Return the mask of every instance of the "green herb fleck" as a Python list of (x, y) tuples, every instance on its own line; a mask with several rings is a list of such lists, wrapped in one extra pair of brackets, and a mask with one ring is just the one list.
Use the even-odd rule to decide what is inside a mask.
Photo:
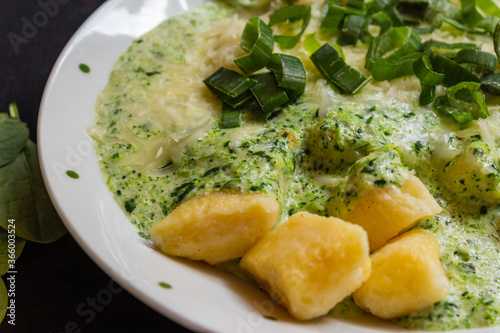
[(128, 213), (132, 213), (135, 208), (136, 208), (136, 204), (134, 199), (130, 199), (130, 200), (125, 201), (125, 208)]
[(387, 181), (383, 179), (378, 179), (374, 181), (375, 184), (381, 187), (387, 184)]
[(165, 282), (159, 282), (158, 285), (163, 288), (168, 289), (172, 289), (172, 286), (169, 284)]
[(147, 234), (141, 231), (142, 232), (138, 232), (138, 235), (142, 238), (147, 240), (151, 240), (151, 237)]
[(79, 69), (84, 73), (89, 73), (90, 71), (90, 67), (87, 65), (82, 63), (79, 65)]
[(414, 143), (414, 148), (417, 153), (421, 151), (424, 147), (425, 143), (419, 140)]
[(66, 173), (70, 178), (77, 179), (80, 177), (79, 174), (72, 170), (67, 170)]

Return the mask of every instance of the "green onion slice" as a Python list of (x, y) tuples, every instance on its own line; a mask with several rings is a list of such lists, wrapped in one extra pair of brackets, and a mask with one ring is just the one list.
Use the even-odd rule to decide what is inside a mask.
[(421, 46), (421, 41), (420, 37), (416, 31), (410, 27), (393, 27), (381, 36), (379, 43), (378, 43), (375, 55), (377, 57), (384, 57), (385, 54), (392, 52), (386, 59), (397, 59), (404, 56), (418, 52)]
[(370, 44), (374, 37), (368, 30), (368, 29), (371, 24), (380, 26), (380, 30), (379, 35), (384, 33), (393, 26), (392, 20), (390, 18), (385, 12), (380, 11), (366, 18), (365, 19), (361, 28), (360, 36), (359, 37), (364, 44)]
[(366, 56), (366, 62), (365, 66), (371, 73), (377, 81), (390, 80), (400, 77), (411, 75), (413, 74), (413, 62), (421, 57), (421, 53), (418, 52), (421, 46), (421, 41), (417, 32), (410, 27), (393, 27), (383, 34), (373, 39)]
[(421, 82), (421, 93), (419, 97), (419, 101), (420, 105), (426, 105), (431, 103), (435, 100), (436, 96), (436, 86), (434, 85), (430, 85), (422, 84)]
[(407, 1), (402, 1), (398, 1), (397, 5), (397, 9), (401, 15), (405, 18), (405, 20), (409, 18), (412, 22), (419, 23), (425, 18), (425, 14), (429, 5), (428, 1), (415, 0)]
[(461, 0), (462, 16), (462, 17), (466, 24), (467, 24), (472, 27), (473, 27), (482, 20), (483, 20), (483, 16), (479, 13), (476, 7), (476, 1), (474, 0)]
[(321, 45), (317, 38), (316, 37), (316, 33), (312, 33), (305, 36), (303, 44), (304, 47), (310, 55), (311, 55), (318, 50), (321, 46)]
[(472, 71), (478, 73), (490, 73), (494, 72), (496, 67), (497, 59), (493, 54), (475, 49), (461, 49), (457, 54), (455, 61), (460, 64), (467, 64)]
[(440, 12), (435, 14), (433, 17), (430, 13), (428, 17), (432, 17), (429, 22), (434, 26), (431, 30), (426, 32), (430, 32), (440, 27), (444, 23), (445, 23), (456, 29), (460, 31), (466, 32), (474, 34), (484, 34), (488, 33), (488, 31), (474, 27), (470, 27), (463, 24), (457, 20)]
[(413, 63), (413, 70), (415, 74), (419, 80), (422, 85), (426, 85), (435, 86), (439, 84), (443, 81), (445, 74), (437, 73), (432, 70), (432, 65), (428, 56), (423, 55)]
[(432, 66), (429, 59), (426, 55), (423, 55), (413, 63), (413, 70), (420, 82), (421, 88), (421, 93), (419, 99), (420, 105), (426, 105), (432, 103), (435, 99), (436, 90), (436, 86), (441, 83), (444, 77), (444, 74), (437, 73), (432, 70)]
[(370, 10), (371, 12), (375, 12), (383, 10), (386, 6), (390, 5), (393, 2), (390, 0), (374, 0), (370, 5)]
[(496, 26), (500, 21), (500, 18), (496, 16), (490, 15), (488, 15), (482, 20), (478, 26), (483, 29), (493, 37)]
[(498, 23), (497, 24), (494, 33), (494, 49), (497, 56), (497, 59), (500, 64), (500, 22)]
[(363, 0), (349, 0), (343, 1), (343, 0), (339, 2), (341, 3), (345, 3), (345, 5), (346, 7), (351, 9), (352, 10), (358, 10), (358, 13), (356, 14), (360, 14), (363, 12), (365, 4), (365, 1)]
[(364, 0), (326, 0), (325, 2), (325, 6), (328, 5), (336, 5), (344, 7), (346, 9), (346, 13), (349, 14), (361, 15), (364, 12), (365, 2)]
[(433, 105), (440, 113), (453, 117), (458, 123), (462, 124), (466, 124), (473, 120), (472, 114), (464, 110), (455, 108), (451, 106), (446, 95), (437, 97)]
[(325, 3), (326, 11), (325, 15), (322, 20), (320, 25), (320, 29), (332, 31), (336, 31), (340, 23), (344, 17), (346, 13), (346, 7), (340, 6), (332, 3), (328, 4)]
[(393, 23), (394, 26), (404, 26), (405, 24), (403, 17), (400, 14), (394, 7), (390, 6), (386, 6), (383, 10), (390, 18)]
[(424, 51), (430, 50), (434, 52), (438, 51), (440, 49), (452, 50), (457, 49), (477, 49), (479, 48), (476, 44), (472, 43), (448, 43), (431, 39), (423, 43), (422, 42), (421, 50)]
[(488, 15), (492, 15), (498, 17), (500, 17), (500, 9), (499, 7), (494, 0), (477, 0), (476, 4), (479, 9), (485, 14)]
[(478, 77), (468, 70), (461, 66), (455, 62), (445, 57), (435, 54), (431, 54), (429, 57), (433, 68), (435, 72), (440, 73), (445, 75), (442, 82), (443, 86), (449, 87), (465, 81), (475, 82), (479, 82)]
[(385, 12), (381, 11), (376, 13), (372, 16), (372, 22), (377, 25), (381, 27), (380, 34), (381, 34), (385, 33), (388, 29), (392, 28), (393, 24), (390, 18)]
[(268, 63), (267, 68), (274, 73), (277, 83), (281, 88), (293, 90), (302, 93), (304, 92), (306, 83), (306, 73), (303, 65), (300, 59), (294, 56), (283, 54), (273, 54)]
[(253, 96), (249, 88), (253, 87), (257, 82), (235, 71), (222, 67), (202, 82), (211, 90), (211, 92), (224, 102), (235, 108), (239, 107), (246, 103)]
[(269, 28), (276, 24), (288, 21), (289, 22), (295, 22), (301, 20), (302, 24), (301, 31), (296, 35), (292, 36), (282, 35), (278, 35), (274, 36), (274, 40), (279, 44), (282, 49), (289, 49), (295, 46), (308, 26), (311, 16), (311, 7), (307, 5), (290, 5), (290, 6), (279, 8), (274, 14), (271, 18), (269, 24)]
[(481, 84), (477, 82), (462, 82), (448, 88), (446, 92), (450, 105), (455, 108), (470, 113), (474, 119), (489, 117), (489, 113), (485, 101), (485, 97), (483, 93), (479, 91)]
[(414, 53), (400, 58), (396, 60), (376, 58), (371, 58), (365, 66), (372, 74), (376, 81), (382, 81), (386, 80), (390, 81), (397, 78), (412, 75), (413, 73), (413, 63), (422, 56), (418, 53)]
[(241, 126), (241, 116), (242, 110), (239, 108), (234, 108), (229, 105), (223, 102), (223, 106), (221, 118), (221, 123), (220, 127), (223, 129), (236, 128)]
[(269, 26), (264, 23), (260, 18), (252, 18), (247, 23), (244, 29), (241, 40), (241, 48), (249, 53), (234, 60), (235, 64), (245, 73), (249, 74), (265, 67), (271, 55), (274, 48), (273, 33)]
[(326, 43), (310, 57), (315, 66), (321, 74), (340, 89), (350, 94), (354, 94), (357, 92), (371, 80), (364, 76), (356, 70), (347, 65), (335, 47), (328, 43)]
[(343, 45), (355, 45), (359, 37), (364, 21), (364, 16), (358, 15), (348, 15), (344, 21), (342, 29), (341, 34), (336, 43), (342, 46)]
[(500, 95), (500, 73), (492, 73), (481, 78), (481, 88), (485, 91), (493, 95)]
[[(251, 77), (257, 82), (251, 89), (252, 92), (264, 116), (257, 114), (263, 118), (267, 119), (269, 115), (275, 111), (284, 104), (289, 101), (288, 96), (283, 88), (279, 87), (278, 83), (276, 80), (275, 75), (271, 72), (262, 74), (258, 74)], [(250, 109), (255, 112), (255, 107)]]

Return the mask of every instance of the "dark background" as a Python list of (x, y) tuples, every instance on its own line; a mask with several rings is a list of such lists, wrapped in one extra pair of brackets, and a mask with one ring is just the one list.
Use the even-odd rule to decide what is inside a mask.
[[(103, 307), (96, 306), (93, 319), (89, 312), (91, 301), (103, 290), (109, 289), (110, 279), (83, 251), (69, 234), (51, 244), (27, 243), (16, 264), (16, 326), (9, 325), (6, 318), (0, 326), (0, 332), (182, 332), (190, 332), (152, 310), (125, 291), (117, 292)], [(42, 93), (51, 70), (59, 54), (77, 29), (96, 8), (106, 1), (102, 0), (0, 0), (0, 112), (8, 112), (8, 105), (13, 102), (17, 103), (21, 118), (29, 125), (31, 139), (36, 142), (36, 125)], [(38, 20), (40, 27), (32, 35), (22, 33), (26, 20), (30, 22), (42, 18), (36, 16), (42, 9), (40, 3), (58, 3), (58, 12), (45, 22)], [(31, 36), (14, 45), (9, 39), (9, 32), (12, 40), (12, 33), (22, 38)], [(78, 315), (77, 308), (83, 303), (88, 314), (84, 316)]]

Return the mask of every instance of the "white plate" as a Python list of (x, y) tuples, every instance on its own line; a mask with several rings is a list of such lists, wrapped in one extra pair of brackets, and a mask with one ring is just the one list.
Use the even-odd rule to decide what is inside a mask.
[[(137, 233), (136, 227), (131, 224), (116, 203), (108, 190), (98, 167), (91, 139), (86, 133), (86, 128), (92, 124), (96, 97), (105, 86), (112, 66), (131, 41), (151, 29), (167, 17), (183, 12), (198, 4), (203, 0), (109, 0), (92, 15), (69, 42), (59, 58), (51, 74), (43, 96), (38, 126), (38, 138), (40, 158), (44, 177), (49, 192), (58, 212), (72, 235), (91, 258), (109, 275), (137, 298), (160, 313), (193, 330), (202, 331), (249, 333), (254, 332), (378, 332), (382, 331), (409, 332), (370, 317), (362, 319), (346, 320), (326, 318), (308, 322), (299, 322), (290, 318), (283, 309), (274, 304), (256, 287), (203, 264), (169, 258), (152, 249)], [(79, 63), (86, 63), (92, 69), (88, 75), (79, 70)], [(469, 330), (463, 332), (500, 332), (500, 328)], [(64, 174), (68, 170), (74, 170), (81, 176), (76, 180)], [(172, 284), (172, 289), (162, 288), (157, 284), (162, 281)], [(260, 312), (267, 312), (278, 320), (264, 319)]]

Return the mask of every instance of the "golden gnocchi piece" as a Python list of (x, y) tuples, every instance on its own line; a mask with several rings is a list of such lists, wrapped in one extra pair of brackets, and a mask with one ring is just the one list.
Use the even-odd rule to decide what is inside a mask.
[(438, 242), (430, 232), (421, 230), (412, 230), (398, 237), (371, 255), (372, 267), (372, 273), (368, 279), (353, 295), (354, 300), (357, 305), (376, 316), (385, 319), (396, 318), (425, 308), (445, 299), (449, 292), (450, 285), (440, 261), (440, 251)]
[(247, 194), (217, 192), (196, 197), (181, 204), (161, 221), (154, 225), (150, 230), (151, 238), (165, 254), (184, 257), (194, 260), (201, 260), (213, 265), (217, 264), (243, 256), (262, 236), (272, 229), (278, 220), (280, 209), (277, 199), (271, 196), (262, 194)]
[(366, 232), (359, 226), (331, 217), (324, 217), (303, 212), (292, 215), (289, 220), (274, 230), (265, 235), (257, 244), (244, 255), (240, 263), (241, 267), (247, 271), (263, 289), (287, 308), (291, 315), (302, 320), (314, 318), (325, 314), (339, 302), (359, 287), (369, 276), (371, 267), (368, 242)]
[(370, 245), (370, 249), (372, 252), (380, 248), (390, 239), (410, 228), (420, 220), (431, 217), (440, 212), (441, 208), (422, 182), (416, 177), (411, 174), (408, 174), (400, 187), (394, 186), (386, 186), (368, 191), (359, 199), (351, 202), (341, 214), (340, 217), (347, 221), (361, 225), (367, 231)]

